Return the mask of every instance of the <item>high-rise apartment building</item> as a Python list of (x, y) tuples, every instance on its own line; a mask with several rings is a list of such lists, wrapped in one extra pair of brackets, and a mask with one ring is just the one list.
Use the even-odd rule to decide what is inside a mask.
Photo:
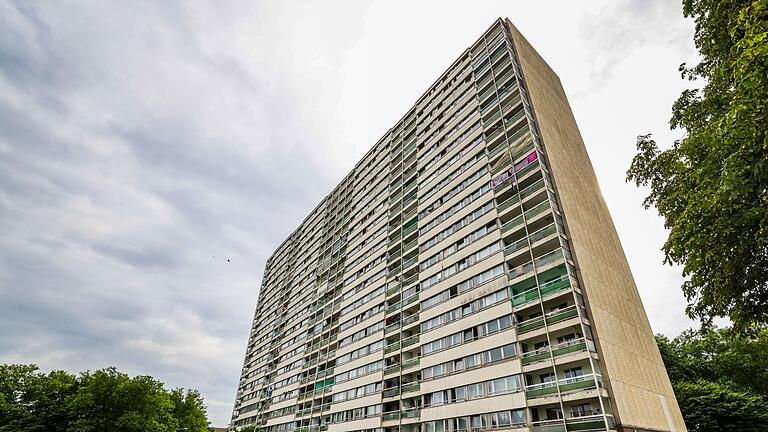
[(557, 76), (509, 21), (499, 19), (474, 45), (467, 49), (277, 250), (267, 262), (232, 418), (232, 427), (256, 424), (263, 432), (435, 432), (510, 429), (542, 432), (600, 430), (649, 431), (685, 431), (685, 426), (629, 268), (566, 97)]

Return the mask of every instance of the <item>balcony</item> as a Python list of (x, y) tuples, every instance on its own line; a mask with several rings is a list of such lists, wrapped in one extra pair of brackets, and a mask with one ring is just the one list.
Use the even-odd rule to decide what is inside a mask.
[(402, 369), (400, 364), (395, 364), (389, 366), (385, 368), (383, 372), (384, 376), (393, 374), (398, 372)]
[(518, 334), (526, 333), (544, 327), (544, 318), (546, 317), (547, 324), (550, 325), (578, 316), (578, 312), (575, 305), (569, 307), (547, 313), (544, 317), (538, 317), (518, 323)]
[(409, 287), (412, 283), (417, 282), (418, 282), (418, 274), (415, 274), (405, 279), (403, 283), (403, 288), (405, 288)]
[(420, 360), (417, 356), (417, 358), (413, 358), (406, 361), (401, 364), (401, 370), (406, 370), (412, 368), (412, 367), (416, 367), (420, 365)]
[(419, 293), (416, 293), (402, 300), (402, 306), (404, 307), (414, 302), (419, 300)]
[(412, 392), (419, 391), (420, 387), (420, 383), (418, 382), (413, 382), (409, 383), (406, 383), (401, 386), (401, 392), (402, 394)]
[(551, 208), (550, 200), (546, 200), (541, 203), (528, 210), (523, 214), (518, 216), (507, 222), (502, 225), (501, 230), (502, 234), (522, 224), (523, 222), (536, 216)]
[(383, 391), (382, 396), (382, 397), (386, 398), (393, 397), (400, 395), (400, 387), (393, 387), (395, 388), (390, 388)]
[(387, 345), (384, 350), (385, 354), (387, 354), (396, 351), (400, 349), (400, 344), (399, 342), (395, 342), (397, 343)]
[(412, 314), (402, 320), (401, 325), (403, 327), (405, 327), (409, 325), (418, 321), (419, 319), (419, 315), (417, 314)]
[(558, 394), (558, 388), (560, 393), (566, 393), (597, 388), (596, 375), (591, 374), (581, 376), (563, 379), (556, 381), (526, 386), (525, 390), (527, 399), (550, 396)]
[(418, 334), (409, 337), (405, 339), (403, 339), (401, 343), (403, 348), (414, 344), (419, 342), (419, 336)]
[(570, 277), (566, 274), (561, 276), (557, 279), (551, 280), (540, 285), (540, 290), (542, 297), (546, 296), (553, 293), (566, 290), (570, 288), (572, 284)]
[(514, 267), (508, 274), (510, 281), (527, 276), (534, 271), (534, 267), (538, 272), (544, 267), (557, 262), (565, 260), (565, 254), (562, 248), (559, 248), (538, 257), (533, 260), (521, 265)]
[(418, 408), (411, 408), (413, 409), (408, 409), (403, 411), (401, 415), (403, 419), (414, 418), (419, 418), (420, 416), (420, 409)]
[(386, 336), (396, 331), (400, 328), (400, 323), (398, 322), (389, 325), (385, 327), (384, 334)]
[(400, 411), (394, 411), (390, 412), (387, 412), (382, 414), (382, 421), (394, 420), (398, 420), (400, 417)]
[(419, 227), (416, 226), (418, 225), (414, 223), (413, 225), (408, 226), (408, 227), (403, 229), (403, 237), (407, 237), (408, 235), (412, 233)]
[[(414, 256), (414, 257), (408, 259), (404, 261), (402, 266), (403, 270), (403, 271), (407, 271), (409, 269), (413, 266), (417, 264), (418, 260), (418, 256)], [(411, 227), (415, 229), (415, 226)]]
[(558, 344), (548, 347), (544, 347), (537, 350), (527, 352), (522, 354), (522, 364), (526, 365), (546, 360), (550, 358), (550, 352), (552, 357), (556, 358), (573, 352), (586, 351), (587, 347), (585, 338), (578, 338)]
[(399, 310), (400, 308), (400, 302), (394, 304), (389, 306), (385, 311), (385, 315), (387, 315)]

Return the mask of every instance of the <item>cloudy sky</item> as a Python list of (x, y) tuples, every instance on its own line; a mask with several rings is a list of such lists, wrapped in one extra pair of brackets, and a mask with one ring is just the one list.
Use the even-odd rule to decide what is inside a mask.
[(676, 69), (681, 62), (695, 60), (691, 22), (683, 19), (678, 2), (668, 0), (527, 2), (494, 1), (460, 2), (431, 1), (213, 2), (28, 2), (0, 1), (0, 362), (25, 362), (76, 371), (113, 365), (126, 372), (151, 374), (169, 385), (200, 388), (206, 398), (214, 425), (227, 424), (264, 263), (270, 253), (434, 80), (498, 16), (509, 16), (562, 78), (655, 331), (673, 335), (693, 324), (684, 317), (680, 269), (662, 265), (663, 225), (654, 212), (641, 209), (642, 191), (623, 181), (637, 134), (651, 132), (665, 143), (681, 135), (667, 129), (671, 103), (685, 86)]

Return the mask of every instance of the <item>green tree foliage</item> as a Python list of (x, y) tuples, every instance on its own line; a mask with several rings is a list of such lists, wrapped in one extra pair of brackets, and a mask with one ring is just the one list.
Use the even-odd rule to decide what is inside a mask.
[(690, 432), (739, 431), (768, 431), (768, 350), (768, 329), (762, 327), (747, 337), (731, 329), (688, 331), (673, 340), (657, 335), (657, 342), (687, 426)]
[(75, 376), (62, 371), (54, 371), (47, 374), (41, 373), (35, 365), (0, 365), (0, 432), (101, 432), (105, 431), (124, 432), (176, 432), (181, 430), (191, 432), (208, 432), (208, 424), (203, 400), (197, 391), (165, 390), (162, 383), (149, 376), (130, 377), (112, 368), (85, 373)]
[(682, 287), (689, 304), (686, 313), (707, 323), (717, 316), (728, 316), (738, 331), (744, 331), (768, 321), (768, 0), (684, 0), (684, 14), (696, 20), (695, 41), (703, 60), (693, 67), (680, 66), (684, 78), (703, 83), (703, 89), (685, 90), (674, 104), (670, 126), (685, 130), (685, 137), (662, 151), (649, 134), (638, 137), (637, 152), (627, 173), (627, 180), (651, 189), (643, 204), (647, 208), (653, 205), (664, 219), (669, 234), (664, 246), (665, 262), (683, 265), (686, 281)]

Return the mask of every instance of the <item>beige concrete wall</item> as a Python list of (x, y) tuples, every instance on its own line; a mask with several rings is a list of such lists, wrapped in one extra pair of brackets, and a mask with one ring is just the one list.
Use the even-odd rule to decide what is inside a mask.
[(686, 431), (685, 426), (639, 295), (606, 204), (602, 196), (596, 177), (559, 78), (511, 23), (507, 21), (519, 59), (557, 192), (560, 200), (572, 247), (596, 336), (604, 375), (609, 380), (616, 420), (626, 428), (671, 431)]

